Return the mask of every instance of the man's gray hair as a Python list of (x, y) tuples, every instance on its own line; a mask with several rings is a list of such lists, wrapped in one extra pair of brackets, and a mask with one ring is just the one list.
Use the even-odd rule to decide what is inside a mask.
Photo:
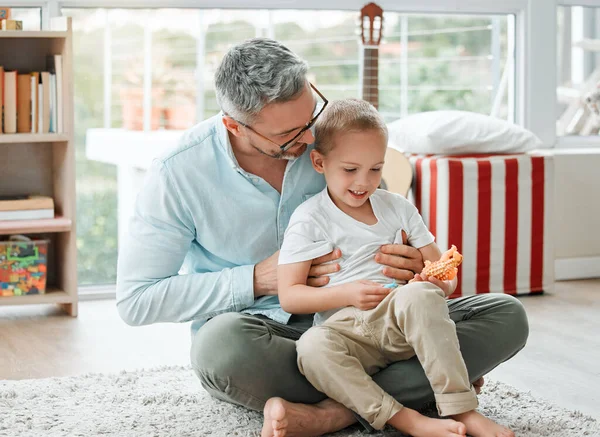
[(231, 48), (224, 57), (215, 74), (216, 98), (222, 111), (236, 120), (245, 124), (251, 124), (257, 115), (267, 104), (286, 102), (295, 99), (306, 85), (307, 78), (308, 64), (281, 43), (267, 38), (253, 38)]

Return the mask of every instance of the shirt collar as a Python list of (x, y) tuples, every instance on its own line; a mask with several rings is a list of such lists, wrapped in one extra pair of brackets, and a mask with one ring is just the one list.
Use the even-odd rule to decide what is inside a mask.
[(230, 163), (232, 168), (238, 170), (242, 170), (236, 158), (231, 145), (228, 132), (222, 120), (224, 115), (222, 111), (216, 115), (217, 119), (216, 128), (218, 143), (221, 148), (225, 153)]

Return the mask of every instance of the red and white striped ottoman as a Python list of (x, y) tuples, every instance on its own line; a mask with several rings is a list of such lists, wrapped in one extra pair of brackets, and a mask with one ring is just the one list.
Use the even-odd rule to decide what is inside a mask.
[(411, 190), (412, 199), (434, 236), (442, 252), (454, 243), (464, 257), (458, 276), (458, 286), (452, 298), (480, 293), (534, 294), (552, 290), (554, 283), (554, 251), (552, 241), (553, 162), (551, 156), (519, 154), (514, 155), (426, 156), (413, 155), (409, 158), (413, 167), (414, 178)]

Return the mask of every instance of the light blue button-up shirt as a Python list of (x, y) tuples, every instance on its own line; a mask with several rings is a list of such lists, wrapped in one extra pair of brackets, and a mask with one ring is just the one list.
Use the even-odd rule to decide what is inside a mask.
[(312, 146), (300, 157), (287, 163), (281, 194), (261, 178), (245, 171), (239, 166), (233, 152), (220, 114), (195, 126), (184, 134), (178, 147), (153, 162), (148, 172), (145, 184), (138, 196), (127, 239), (120, 249), (117, 276), (117, 304), (120, 315), (128, 324), (141, 325), (159, 322), (180, 322), (193, 321), (192, 330), (196, 330), (210, 318), (225, 312), (239, 312), (263, 315), (285, 324), (291, 315), (282, 310), (276, 296), (263, 296), (255, 301), (253, 286), (254, 266), (279, 250), (290, 216), (298, 205), (325, 187), (325, 179), (312, 168), (309, 155)]

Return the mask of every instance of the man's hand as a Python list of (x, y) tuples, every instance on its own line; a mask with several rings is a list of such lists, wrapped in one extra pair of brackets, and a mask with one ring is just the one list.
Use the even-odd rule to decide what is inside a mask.
[(330, 278), (324, 275), (336, 272), (340, 270), (340, 265), (337, 263), (324, 264), (330, 261), (338, 259), (341, 257), (341, 249), (335, 249), (330, 253), (322, 256), (313, 260), (311, 267), (308, 274), (307, 285), (314, 287), (320, 287), (325, 285), (329, 282)]
[(268, 258), (255, 265), (254, 272), (254, 295), (255, 299), (261, 296), (268, 295), (278, 295), (277, 280), (277, 268), (278, 266), (279, 250)]
[(424, 266), (422, 255), (418, 249), (407, 245), (407, 237), (406, 232), (402, 231), (403, 244), (391, 244), (382, 246), (379, 253), (376, 254), (375, 259), (378, 263), (384, 265), (383, 271), (384, 275), (397, 280), (407, 281), (413, 278), (415, 273), (421, 272)]
[(344, 288), (344, 293), (346, 293), (348, 306), (349, 305), (353, 306), (361, 310), (369, 310), (374, 308), (393, 290), (375, 282), (366, 280), (359, 280), (340, 286)]
[[(261, 296), (268, 295), (278, 295), (277, 273), (279, 250), (270, 257), (255, 265), (254, 272), (254, 295), (255, 299)], [(339, 263), (323, 264), (341, 257), (341, 252), (338, 248), (330, 253), (313, 260), (308, 274), (307, 285), (315, 287), (323, 286), (329, 282), (329, 277), (324, 275), (338, 271), (340, 268)]]

